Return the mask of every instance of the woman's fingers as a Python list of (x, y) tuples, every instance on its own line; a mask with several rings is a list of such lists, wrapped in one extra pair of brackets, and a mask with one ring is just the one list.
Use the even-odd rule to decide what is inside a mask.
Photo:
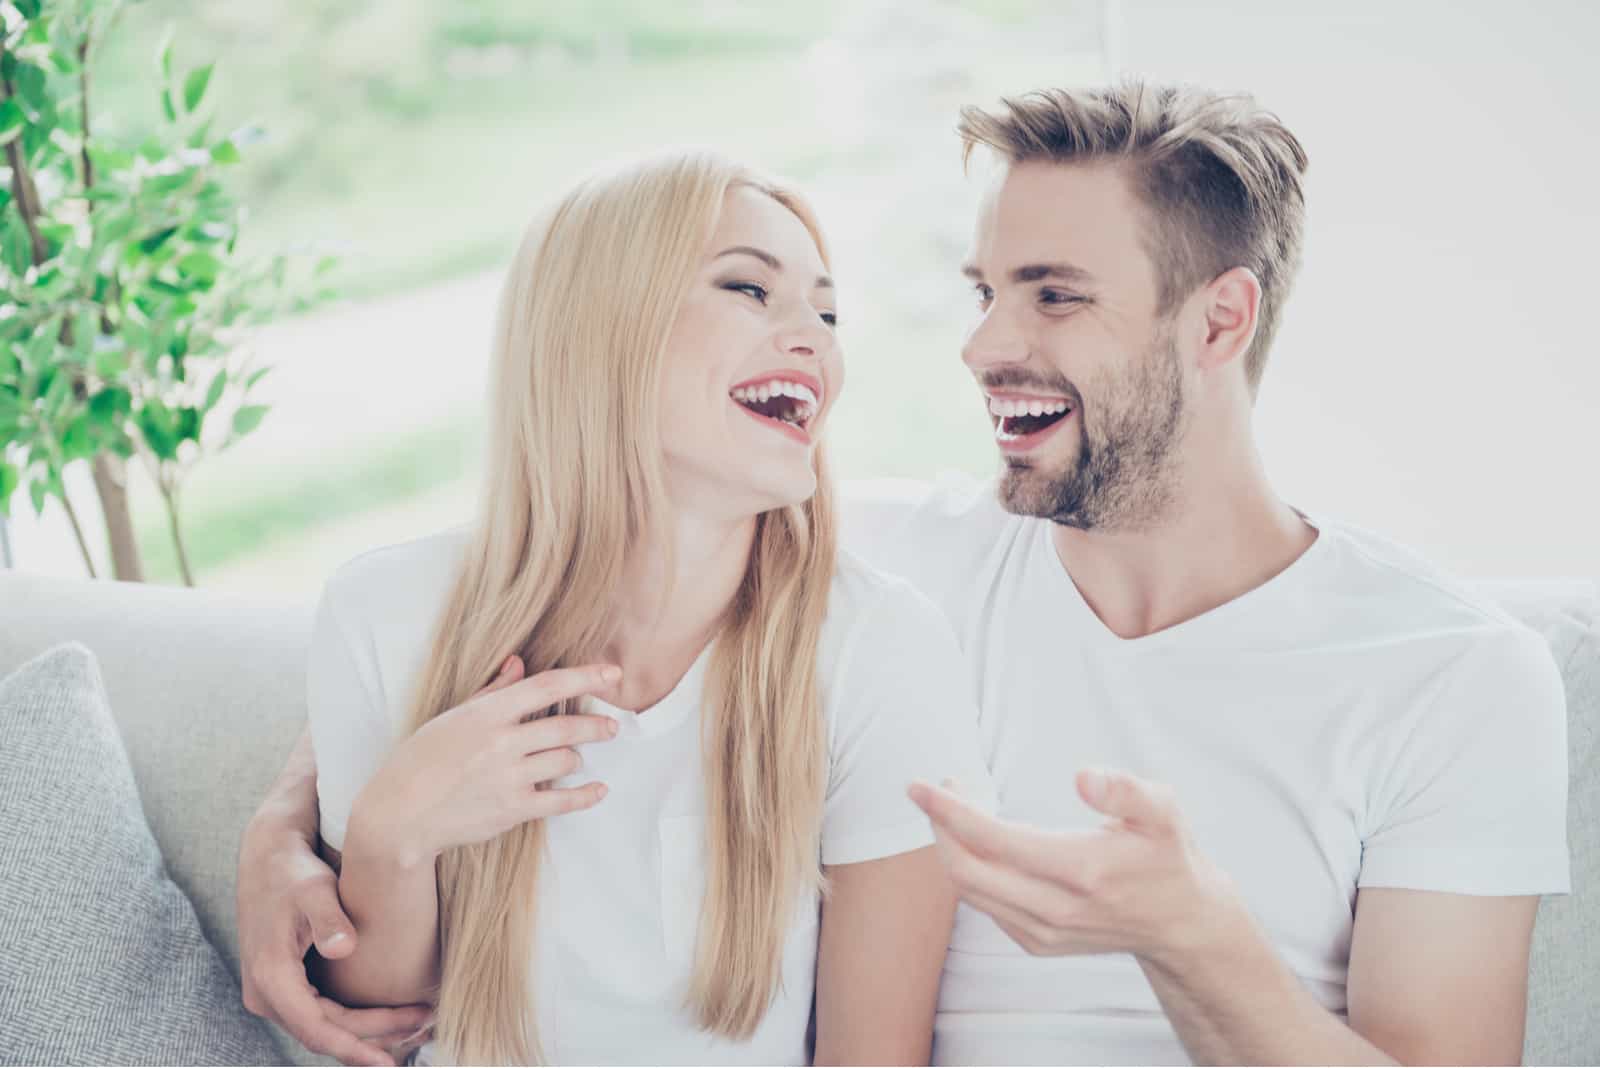
[(511, 728), (521, 753), (530, 754), (608, 740), (615, 737), (618, 729), (616, 721), (604, 716), (587, 714), (545, 716)]
[(613, 665), (596, 665), (547, 670), (516, 682), (485, 696), (485, 703), (494, 710), (495, 715), (515, 722), (527, 715), (576, 697), (607, 692), (620, 678), (620, 669)]
[(553, 789), (529, 788), (527, 804), (522, 816), (524, 821), (562, 815), (592, 807), (603, 799), (608, 791), (604, 783), (590, 782), (577, 787)]
[(519, 769), (527, 785), (549, 782), (573, 774), (583, 765), (580, 755), (573, 748), (555, 748), (532, 753), (523, 760)]
[(524, 670), (523, 662), (519, 656), (512, 654), (503, 661), (495, 677), (484, 687), (475, 696), (498, 691), (519, 681), (523, 678)]

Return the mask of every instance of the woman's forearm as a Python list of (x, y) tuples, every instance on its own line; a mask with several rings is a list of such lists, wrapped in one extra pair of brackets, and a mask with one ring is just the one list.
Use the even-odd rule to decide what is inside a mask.
[(357, 932), (356, 950), (342, 960), (322, 961), (319, 985), (325, 994), (346, 1005), (362, 1007), (435, 1001), (439, 977), (438, 897), (435, 860), (395, 849), (378, 829), (360, 817), (359, 808), (352, 816), (340, 867), (339, 890), (341, 901)]

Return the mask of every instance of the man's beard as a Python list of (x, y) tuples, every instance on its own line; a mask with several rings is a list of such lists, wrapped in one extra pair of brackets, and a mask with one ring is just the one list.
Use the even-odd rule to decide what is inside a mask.
[[(1044, 470), (1027, 457), (1009, 458), (997, 490), (1003, 507), (1016, 514), (1046, 518), (1058, 524), (1082, 530), (1121, 531), (1144, 529), (1156, 522), (1174, 500), (1176, 475), (1173, 457), (1186, 425), (1182, 375), (1176, 344), (1169, 330), (1163, 330), (1133, 369), (1103, 390), (1092, 413), (1085, 410), (1077, 390), (1063, 380), (1058, 391), (1072, 398), (1078, 429), (1078, 448), (1066, 472)], [(1023, 382), (985, 382), (994, 389)]]

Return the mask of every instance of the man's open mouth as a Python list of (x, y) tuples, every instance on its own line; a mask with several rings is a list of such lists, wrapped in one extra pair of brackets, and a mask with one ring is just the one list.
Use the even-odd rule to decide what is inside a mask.
[(1070, 416), (1074, 410), (1071, 402), (1063, 398), (1003, 398), (991, 396), (989, 400), (989, 411), (996, 424), (996, 437), (1002, 441), (1017, 440), (1035, 435)]
[(815, 392), (805, 384), (783, 379), (773, 379), (756, 384), (737, 387), (730, 391), (730, 397), (739, 405), (760, 418), (805, 432), (818, 411), (818, 399)]

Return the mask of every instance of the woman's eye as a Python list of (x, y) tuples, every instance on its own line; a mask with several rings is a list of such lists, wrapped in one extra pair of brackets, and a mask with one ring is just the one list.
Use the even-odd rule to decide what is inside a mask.
[(994, 294), (992, 289), (986, 285), (982, 284), (978, 284), (974, 286), (974, 292), (980, 305), (988, 303), (993, 300)]
[(838, 324), (837, 315), (833, 312), (821, 312), (820, 316), (823, 322), (831, 327), (836, 327)]
[(736, 283), (725, 284), (724, 288), (732, 291), (745, 293), (764, 305), (767, 301), (768, 291), (757, 283)]

